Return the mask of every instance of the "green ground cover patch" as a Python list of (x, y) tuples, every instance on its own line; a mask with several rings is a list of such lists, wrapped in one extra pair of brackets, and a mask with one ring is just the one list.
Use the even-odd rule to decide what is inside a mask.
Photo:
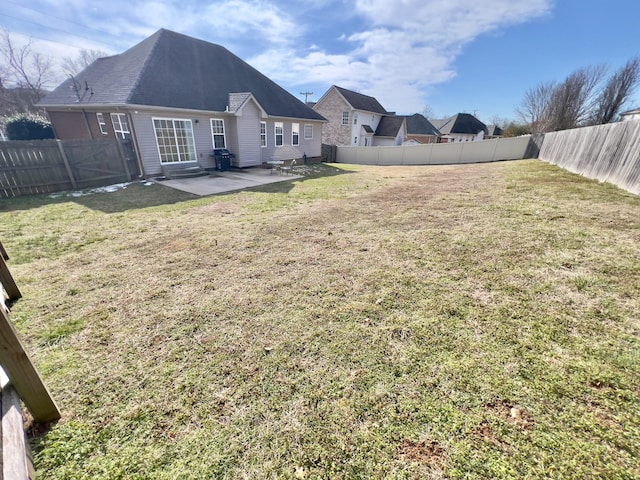
[(13, 306), (12, 319), (64, 415), (45, 436), (31, 439), (39, 475), (52, 479), (350, 478), (638, 478), (640, 474), (640, 199), (608, 185), (589, 181), (537, 160), (461, 166), (387, 167), (325, 165), (307, 173), (304, 179), (201, 199), (157, 185), (134, 184), (124, 190), (76, 198), (35, 197), (1, 201), (0, 237), (11, 258), (9, 265), (24, 297)]

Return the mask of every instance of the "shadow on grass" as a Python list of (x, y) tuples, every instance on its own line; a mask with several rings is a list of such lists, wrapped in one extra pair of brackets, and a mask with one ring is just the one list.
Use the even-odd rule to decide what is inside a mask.
[(133, 209), (143, 208), (176, 203), (194, 199), (198, 196), (154, 184), (148, 184), (141, 182), (133, 182), (122, 188), (109, 192), (99, 189), (74, 192), (62, 192), (51, 194), (32, 195), (3, 200), (0, 204), (0, 212), (26, 210), (38, 208), (48, 205), (62, 204), (72, 202), (106, 213), (115, 213)]
[[(63, 192), (51, 194), (32, 195), (0, 200), (0, 212), (5, 212), (34, 209), (47, 205), (60, 204), (73, 202), (93, 210), (97, 210), (106, 213), (118, 213), (124, 211), (158, 206), (175, 204), (204, 197), (178, 190), (158, 183), (133, 182), (124, 187), (108, 193), (99, 189), (77, 192)], [(305, 177), (281, 182), (252, 187), (240, 190), (235, 190), (212, 195), (218, 197), (230, 195), (246, 190), (270, 193), (288, 193), (294, 186), (296, 182), (304, 181), (317, 178), (334, 176), (352, 172), (330, 165), (322, 164), (299, 167), (298, 173)]]

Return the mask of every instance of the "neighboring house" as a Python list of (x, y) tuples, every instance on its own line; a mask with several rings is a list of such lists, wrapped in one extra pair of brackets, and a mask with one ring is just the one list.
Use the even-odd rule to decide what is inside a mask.
[(466, 113), (460, 113), (447, 119), (432, 121), (433, 125), (441, 132), (441, 138), (443, 143), (450, 142), (458, 142), (483, 140), (488, 133), (487, 126), (473, 115)]
[(375, 98), (345, 89), (334, 85), (316, 102), (313, 108), (318, 114), (327, 119), (328, 123), (324, 124), (322, 131), (322, 140), (325, 144), (345, 146), (374, 146), (374, 139), (381, 120), (389, 114)]
[(421, 144), (438, 143), (441, 133), (427, 118), (420, 114), (417, 114), (406, 116), (406, 123), (407, 133), (403, 144)]
[(147, 177), (162, 174), (162, 167), (195, 166), (211, 167), (213, 148), (227, 148), (234, 154), (233, 165), (237, 167), (257, 166), (266, 161), (321, 156), (321, 127), (326, 119), (252, 67), (223, 47), (167, 30), (162, 29), (121, 54), (98, 59), (74, 78), (68, 79), (42, 100), (38, 106), (45, 107), (58, 139), (72, 139), (114, 137), (131, 140), (140, 160), (142, 173)]
[(620, 114), (621, 120), (625, 121), (630, 120), (635, 120), (640, 119), (640, 108), (635, 109), (624, 112)]
[(405, 116), (383, 116), (380, 121), (372, 139), (372, 146), (389, 146), (402, 145), (403, 142), (407, 135), (407, 124)]
[(484, 138), (487, 139), (491, 139), (498, 138), (502, 137), (503, 133), (502, 129), (496, 125), (487, 125), (487, 133)]

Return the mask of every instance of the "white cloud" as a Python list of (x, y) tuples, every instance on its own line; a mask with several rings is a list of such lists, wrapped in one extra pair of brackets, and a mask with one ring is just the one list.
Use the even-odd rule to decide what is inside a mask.
[(551, 7), (551, 0), (449, 0), (445, 2), (438, 0), (403, 0), (392, 2), (385, 0), (355, 0), (356, 12), (368, 22), (369, 28), (337, 39), (348, 41), (352, 46), (348, 52), (337, 55), (325, 50), (316, 50), (303, 55), (293, 50), (267, 51), (251, 59), (253, 65), (277, 81), (295, 85), (326, 83), (327, 85), (336, 84), (375, 96), (386, 108), (406, 113), (419, 111), (425, 103), (425, 91), (432, 85), (449, 80), (455, 76), (454, 62), (465, 46), (480, 35), (536, 18), (547, 13)]
[(60, 57), (76, 55), (79, 48), (91, 48), (120, 53), (160, 28), (166, 28), (223, 45), (279, 83), (293, 88), (311, 86), (315, 89), (336, 84), (375, 96), (387, 108), (405, 113), (419, 111), (426, 102), (425, 94), (432, 86), (455, 77), (455, 62), (466, 46), (480, 36), (538, 18), (551, 10), (554, 0), (360, 0), (309, 0), (302, 2), (255, 0), (148, 0), (141, 2), (115, 0), (90, 4), (83, 0), (34, 0), (19, 11), (35, 32), (33, 15), (36, 10), (49, 13), (52, 27), (38, 35), (51, 41), (46, 44), (46, 53)]

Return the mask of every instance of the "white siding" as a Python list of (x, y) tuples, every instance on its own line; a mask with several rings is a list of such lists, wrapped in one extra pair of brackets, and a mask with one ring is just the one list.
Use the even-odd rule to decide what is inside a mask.
[(146, 176), (161, 175), (160, 160), (152, 119), (152, 114), (145, 112), (136, 112), (130, 112), (135, 136), (137, 143), (138, 153), (144, 169), (143, 174)]
[[(299, 119), (279, 119), (275, 118), (266, 120), (267, 126), (267, 147), (261, 148), (262, 154), (262, 161), (301, 159), (306, 154), (307, 158), (321, 156), (322, 132), (322, 122)], [(283, 138), (284, 144), (279, 147), (275, 147), (274, 142), (274, 122), (282, 122), (284, 128)], [(292, 123), (298, 123), (300, 128), (299, 146), (292, 146), (292, 140), (291, 136), (292, 128)], [(304, 127), (307, 123), (313, 125), (313, 139), (304, 139)], [(255, 136), (259, 144), (259, 124)]]
[[(161, 165), (152, 118), (190, 119), (192, 123), (197, 159), (196, 163), (205, 168), (213, 166), (213, 160), (211, 156), (213, 152), (213, 141), (210, 122), (210, 118), (224, 118), (225, 130), (228, 149), (233, 152), (237, 142), (232, 141), (238, 137), (235, 133), (235, 118), (228, 116), (186, 113), (171, 111), (149, 111), (138, 110), (130, 112), (140, 157), (144, 168), (144, 175), (152, 176), (161, 174)], [(187, 165), (192, 162), (183, 162)]]
[[(227, 149), (236, 155), (233, 165), (241, 167), (256, 166), (269, 160), (278, 159), (286, 160), (302, 158), (305, 153), (309, 157), (317, 157), (321, 155), (322, 122), (299, 119), (267, 119), (267, 148), (260, 147), (260, 111), (253, 102), (249, 102), (242, 110), (242, 116), (231, 116), (184, 113), (169, 111), (145, 111), (139, 110), (130, 112), (137, 145), (146, 176), (161, 175), (161, 165), (152, 118), (156, 117), (190, 119), (192, 123), (198, 164), (205, 168), (213, 167), (213, 142), (210, 122), (210, 118), (224, 118)], [(274, 144), (274, 121), (282, 122), (284, 126), (284, 145), (276, 148)], [(300, 128), (299, 146), (291, 146), (291, 123), (299, 123)], [(304, 139), (304, 124), (313, 124), (313, 139)]]
[[(243, 167), (256, 166), (262, 164), (262, 152), (263, 148), (260, 145), (260, 124), (261, 118), (259, 109), (252, 99), (242, 109), (241, 116), (237, 117), (237, 132), (236, 136), (238, 144), (237, 151), (232, 152), (236, 154), (236, 156), (234, 164), (239, 167)], [(267, 135), (267, 145), (269, 145), (269, 138)]]

